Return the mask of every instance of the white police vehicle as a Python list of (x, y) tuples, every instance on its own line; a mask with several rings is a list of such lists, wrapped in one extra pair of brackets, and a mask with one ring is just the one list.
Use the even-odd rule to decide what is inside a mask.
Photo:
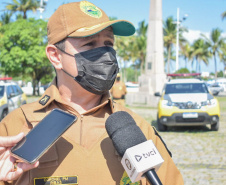
[(155, 93), (155, 96), (159, 96), (161, 97), (159, 101), (158, 105), (157, 126), (160, 131), (165, 131), (168, 126), (198, 126), (210, 124), (213, 131), (218, 131), (219, 127), (220, 109), (218, 100), (210, 93), (206, 85), (206, 83), (198, 79), (174, 79), (166, 83), (162, 92), (162, 94), (158, 93)]
[(27, 98), (25, 94), (24, 94), (22, 90), (16, 83), (10, 82), (11, 83), (0, 82), (0, 120), (4, 118), (8, 113), (22, 105), (27, 103)]

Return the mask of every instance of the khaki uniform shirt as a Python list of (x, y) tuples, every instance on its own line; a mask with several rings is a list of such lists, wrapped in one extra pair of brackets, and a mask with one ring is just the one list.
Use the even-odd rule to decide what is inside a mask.
[[(151, 139), (155, 144), (159, 151), (165, 161), (160, 168), (157, 173), (159, 177), (164, 185), (183, 185), (183, 180), (181, 175), (176, 167), (165, 146), (153, 128), (142, 118), (129, 110), (114, 103), (109, 97), (109, 95), (104, 95), (99, 106), (92, 109), (81, 115), (63, 101), (54, 82), (45, 92), (39, 101), (24, 105), (10, 113), (7, 117), (4, 118), (0, 124), (0, 136), (11, 136), (23, 132), (27, 133), (54, 108), (59, 108), (69, 112), (77, 116), (77, 120), (47, 152), (39, 159), (40, 165), (36, 168), (26, 172), (18, 179), (10, 183), (14, 185), (42, 185), (65, 184), (94, 185), (127, 185), (132, 184), (121, 164), (120, 159), (115, 150), (111, 140), (108, 136), (105, 127), (105, 122), (109, 115), (117, 111), (123, 110), (129, 112), (135, 120), (138, 126), (141, 128), (147, 139)], [(142, 181), (133, 183), (137, 185), (141, 184), (144, 185), (150, 184), (144, 178)], [(0, 181), (0, 185), (4, 185), (9, 183)]]

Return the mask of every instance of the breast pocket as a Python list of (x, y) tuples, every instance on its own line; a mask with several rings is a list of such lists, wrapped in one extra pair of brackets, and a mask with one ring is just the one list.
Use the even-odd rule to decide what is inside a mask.
[(58, 166), (58, 155), (55, 143), (39, 160), (39, 164), (40, 163), (38, 167), (39, 169), (42, 168), (47, 168), (51, 167)]
[[(58, 167), (59, 164), (58, 159), (59, 158), (58, 156), (57, 149), (55, 145), (55, 143), (39, 160), (39, 165), (38, 167), (33, 169), (29, 171), (29, 179), (30, 177), (29, 185), (34, 185), (34, 180), (35, 178), (44, 177), (48, 177), (52, 176)], [(24, 184), (22, 185), (26, 185), (28, 184)]]

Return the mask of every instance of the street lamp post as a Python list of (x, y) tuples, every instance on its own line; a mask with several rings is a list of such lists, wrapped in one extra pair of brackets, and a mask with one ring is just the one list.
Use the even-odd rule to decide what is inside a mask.
[(177, 27), (176, 38), (176, 72), (179, 68), (179, 30), (181, 22), (185, 20), (186, 20), (186, 19), (188, 16), (188, 14), (185, 14), (182, 21), (181, 21), (179, 15), (180, 17), (179, 13), (180, 15), (179, 10), (179, 8), (177, 8), (177, 19), (176, 23)]
[(40, 19), (44, 18), (42, 17), (42, 13), (43, 13), (45, 9), (44, 10), (44, 5), (43, 1), (47, 2), (49, 0), (40, 0), (40, 7), (38, 9), (40, 12)]
[(179, 68), (179, 63), (178, 59), (179, 55), (179, 23), (180, 25), (179, 18), (179, 8), (177, 8), (177, 22), (176, 23), (177, 27), (176, 42), (176, 72)]

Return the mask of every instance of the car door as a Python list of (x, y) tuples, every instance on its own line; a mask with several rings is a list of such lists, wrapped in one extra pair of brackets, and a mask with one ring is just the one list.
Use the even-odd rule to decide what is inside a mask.
[(7, 96), (8, 108), (8, 112), (10, 112), (15, 109), (15, 97), (14, 92), (12, 86), (13, 85), (8, 85), (7, 88)]
[(16, 108), (20, 107), (21, 103), (21, 94), (18, 88), (17, 89), (17, 85), (12, 85), (13, 90), (14, 94), (14, 98), (13, 99), (15, 107)]

